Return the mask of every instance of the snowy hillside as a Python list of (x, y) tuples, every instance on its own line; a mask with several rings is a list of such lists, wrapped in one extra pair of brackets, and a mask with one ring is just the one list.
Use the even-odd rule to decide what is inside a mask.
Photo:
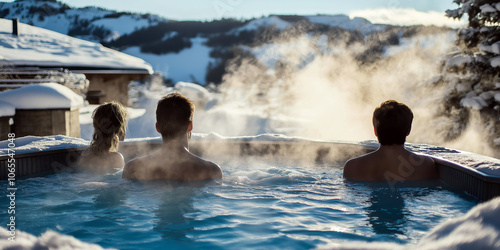
[(92, 41), (100, 41), (127, 34), (144, 27), (156, 24), (164, 19), (156, 16), (122, 13), (93, 7), (83, 8), (73, 8), (61, 2), (51, 1), (22, 0), (24, 1), (6, 2), (8, 3), (0, 2), (0, 17), (6, 19), (19, 18), (21, 22), (48, 29), (64, 34), (67, 34)]
[[(0, 2), (0, 18), (10, 19), (19, 18), (21, 23), (25, 23), (44, 28), (86, 40), (101, 43), (105, 46), (120, 50), (143, 59), (153, 66), (154, 70), (160, 72), (173, 82), (182, 81), (187, 81), (205, 84), (212, 82), (216, 84), (220, 83), (230, 60), (237, 56), (231, 52), (233, 47), (246, 46), (252, 46), (256, 43), (267, 43), (290, 28), (307, 26), (304, 32), (316, 33), (330, 29), (342, 29), (351, 33), (355, 36), (364, 36), (374, 32), (380, 32), (385, 30), (385, 26), (372, 24), (363, 18), (350, 18), (344, 15), (299, 16), (271, 16), (246, 21), (230, 20), (222, 20), (209, 22), (171, 21), (157, 16), (118, 12), (94, 7), (74, 8), (58, 1), (52, 0), (39, 1), (33, 0), (22, 0), (8, 3)], [(267, 29), (276, 29), (276, 32), (268, 32)], [(262, 38), (266, 37), (267, 41)]]
[(333, 27), (339, 27), (348, 30), (358, 30), (365, 34), (366, 34), (378, 31), (382, 31), (385, 29), (385, 25), (375, 25), (363, 18), (357, 17), (351, 19), (347, 16), (343, 15), (330, 16), (322, 15), (318, 15), (316, 16), (307, 16), (307, 19), (312, 23), (326, 25)]
[(261, 18), (259, 19), (255, 19), (249, 22), (242, 27), (236, 29), (230, 32), (239, 33), (242, 31), (251, 31), (256, 30), (260, 28), (270, 27), (274, 27), (281, 31), (282, 31), (292, 26), (292, 24), (283, 20), (278, 17), (274, 16), (270, 16), (270, 17)]

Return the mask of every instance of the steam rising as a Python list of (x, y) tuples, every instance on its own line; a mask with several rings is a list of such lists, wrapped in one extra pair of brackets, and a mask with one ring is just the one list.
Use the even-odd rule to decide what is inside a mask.
[[(449, 86), (435, 86), (432, 78), (438, 75), (444, 56), (453, 48), (454, 32), (442, 32), (438, 34), (422, 34), (413, 39), (401, 39), (399, 47), (385, 46), (382, 54), (370, 53), (373, 44), (366, 42), (349, 43), (346, 39), (324, 35), (315, 35), (304, 33), (297, 35), (297, 31), (292, 31), (289, 36), (284, 35), (270, 43), (256, 47), (247, 47), (243, 49), (255, 57), (242, 56), (228, 67), (229, 71), (224, 77), (220, 90), (222, 96), (221, 101), (215, 107), (208, 111), (213, 116), (204, 116), (200, 121), (205, 130), (218, 132), (224, 135), (240, 135), (249, 131), (248, 126), (254, 129), (253, 133), (273, 132), (319, 139), (356, 141), (375, 140), (371, 119), (374, 108), (385, 100), (394, 99), (405, 103), (411, 107), (415, 116), (412, 132), (407, 142), (441, 145), (491, 155), (492, 151), (484, 143), (481, 126), (470, 126), (464, 137), (451, 142), (446, 139), (446, 134), (455, 125), (450, 118), (439, 115), (442, 107), (442, 99), (449, 91)], [(229, 117), (222, 110), (233, 109), (246, 115)]]

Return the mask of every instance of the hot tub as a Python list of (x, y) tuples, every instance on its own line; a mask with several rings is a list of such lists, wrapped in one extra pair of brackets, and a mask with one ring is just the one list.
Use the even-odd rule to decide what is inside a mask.
[[(155, 248), (248, 248), (283, 249), (312, 248), (355, 241), (374, 242), (416, 243), (432, 228), (444, 221), (465, 214), (480, 201), (462, 189), (447, 184), (451, 178), (443, 178), (443, 174), (456, 170), (462, 175), (470, 175), (472, 179), (498, 185), (497, 179), (464, 169), (458, 164), (437, 158), (442, 178), (438, 181), (398, 183), (395, 188), (382, 183), (369, 184), (346, 182), (342, 177), (342, 165), (346, 159), (374, 149), (374, 147), (360, 144), (324, 142), (266, 137), (249, 139), (242, 138), (217, 140), (205, 139), (192, 140), (191, 151), (220, 164), (224, 172), (224, 180), (199, 183), (152, 182), (146, 183), (121, 180), (121, 171), (102, 175), (75, 172), (72, 167), (57, 169), (58, 174), (40, 176), (17, 181), (18, 189), (16, 199), (17, 228), (37, 236), (49, 229), (106, 247), (115, 247), (120, 249)], [(160, 146), (160, 140), (133, 141), (122, 144), (120, 148), (127, 159), (144, 154)], [(67, 149), (66, 156), (59, 156), (58, 166), (71, 160), (82, 148)], [(7, 190), (3, 190), (4, 194), (0, 198), (0, 204), (8, 204)], [(32, 153), (25, 162), (37, 162), (36, 153)], [(0, 218), (8, 218), (6, 209), (0, 211)], [(58, 150), (55, 154), (64, 155), (64, 150)]]

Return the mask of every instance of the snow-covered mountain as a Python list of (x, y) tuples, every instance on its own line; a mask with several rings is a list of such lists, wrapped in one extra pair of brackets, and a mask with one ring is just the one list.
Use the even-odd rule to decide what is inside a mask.
[(161, 21), (165, 21), (165, 19), (151, 15), (143, 15), (128, 13), (123, 13), (94, 7), (80, 8), (73, 8), (61, 2), (53, 0), (23, 0), (12, 2), (0, 2), (0, 17), (6, 19), (15, 18), (19, 18), (21, 22), (55, 31), (61, 33), (84, 39), (98, 42), (115, 39), (122, 35), (129, 34), (139, 29), (156, 24)]
[(86, 40), (102, 43), (104, 46), (111, 47), (141, 58), (153, 65), (154, 69), (173, 81), (189, 81), (205, 84), (212, 82), (216, 84), (220, 84), (228, 63), (240, 52), (234, 51), (235, 47), (252, 47), (272, 42), (278, 37), (284, 33), (308, 32), (309, 34), (332, 33), (329, 40), (336, 40), (335, 35), (349, 36), (352, 40), (363, 41), (363, 37), (374, 33), (386, 31), (386, 25), (375, 25), (362, 18), (350, 18), (344, 15), (296, 16), (272, 16), (256, 19), (243, 21), (239, 20), (219, 20), (208, 22), (180, 21), (174, 21), (154, 15), (118, 12), (94, 7), (74, 8), (56, 0), (18, 0), (14, 2), (0, 2), (0, 18), (10, 19), (19, 18), (20, 22), (44, 28)]

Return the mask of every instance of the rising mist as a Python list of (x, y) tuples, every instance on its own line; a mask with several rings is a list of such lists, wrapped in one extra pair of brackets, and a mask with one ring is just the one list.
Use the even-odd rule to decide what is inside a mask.
[[(393, 99), (406, 103), (413, 110), (415, 117), (412, 130), (407, 142), (440, 145), (493, 156), (494, 152), (488, 145), (485, 139), (484, 129), (479, 121), (472, 121), (461, 137), (450, 140), (447, 136), (449, 130), (456, 126), (454, 120), (442, 114), (444, 96), (450, 93), (449, 85), (435, 85), (435, 79), (447, 54), (454, 49), (455, 31), (443, 29), (438, 31), (421, 30), (405, 38), (404, 31), (392, 30), (364, 36), (363, 40), (353, 41), (352, 37), (302, 32), (296, 28), (285, 32), (270, 42), (253, 47), (242, 47), (244, 53), (230, 64), (219, 88), (222, 98), (210, 112), (216, 113), (225, 107), (237, 107), (253, 114), (253, 118), (249, 120), (248, 116), (239, 116), (215, 115), (216, 119), (202, 118), (206, 130), (217, 131), (225, 135), (239, 135), (244, 126), (254, 126), (254, 133), (270, 132), (326, 140), (360, 141), (375, 140), (371, 119), (374, 108), (385, 100)], [(390, 36), (396, 36), (399, 41), (390, 43)]]

